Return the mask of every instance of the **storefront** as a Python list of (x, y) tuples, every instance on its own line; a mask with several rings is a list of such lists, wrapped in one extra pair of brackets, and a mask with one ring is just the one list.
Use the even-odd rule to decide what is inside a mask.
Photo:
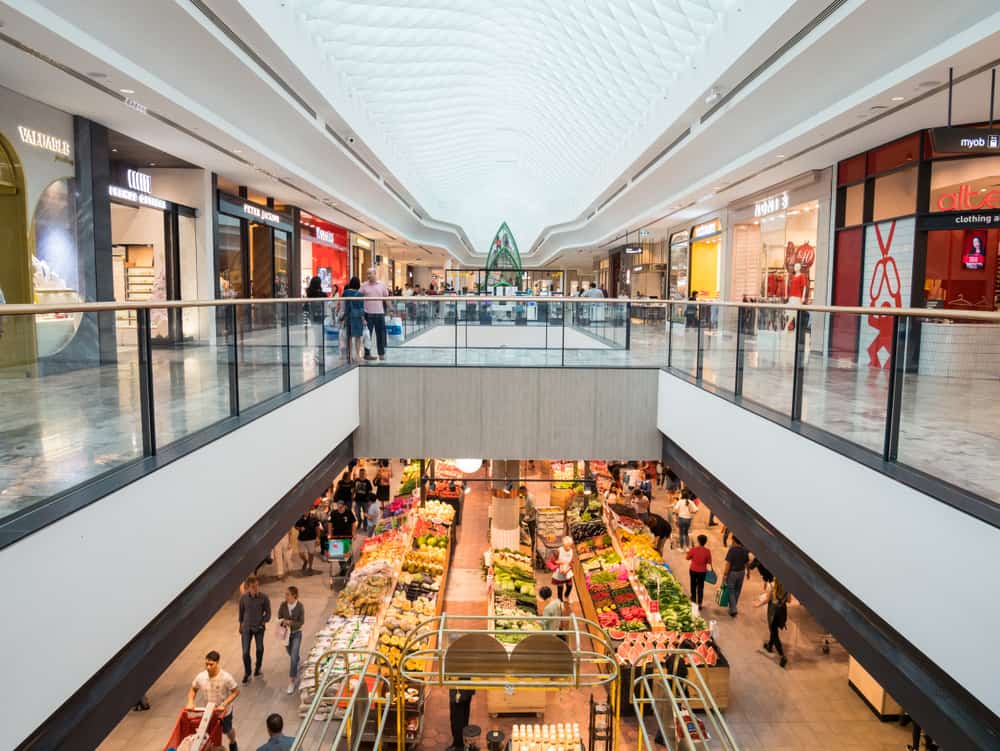
[(688, 299), (689, 277), (690, 231), (685, 229), (670, 235), (668, 242), (668, 267), (667, 298), (672, 299)]
[(736, 202), (730, 206), (728, 219), (731, 229), (728, 277), (727, 281), (728, 299), (781, 304), (812, 303), (825, 300), (825, 278), (830, 196), (830, 170), (807, 173), (792, 180)]
[(697, 293), (699, 300), (720, 300), (722, 284), (721, 274), (722, 264), (722, 220), (716, 217), (695, 224), (690, 230), (689, 257), (689, 293)]
[(217, 294), (221, 298), (272, 298), (289, 296), (294, 220), (290, 213), (276, 210), (273, 206), (262, 205), (243, 198), (219, 191), (217, 195), (218, 225), (216, 245)]
[[(997, 255), (1000, 242), (1000, 221), (995, 211), (1000, 207), (1000, 157), (974, 153), (962, 156), (936, 146), (930, 131), (921, 131), (838, 163), (837, 169), (838, 202), (833, 270), (832, 304), (878, 307), (929, 307), (962, 311), (994, 311), (998, 309)], [(919, 346), (908, 348), (908, 365), (926, 374), (949, 375), (958, 366), (969, 377), (1000, 377), (1000, 362), (981, 355), (993, 346), (993, 328), (979, 324), (917, 321), (913, 330), (919, 333)], [(888, 368), (891, 343), (891, 319), (884, 316), (855, 317), (839, 316), (832, 326), (830, 346), (836, 356), (862, 361), (872, 368)]]
[(353, 232), (350, 234), (351, 242), (351, 274), (358, 277), (363, 281), (367, 274), (368, 270), (374, 266), (375, 256), (375, 244), (373, 240)]
[(313, 277), (319, 276), (324, 294), (331, 295), (335, 286), (340, 291), (344, 289), (350, 278), (348, 246), (350, 233), (347, 229), (321, 219), (305, 212), (300, 212), (300, 262), (301, 294), (305, 297), (305, 291)]

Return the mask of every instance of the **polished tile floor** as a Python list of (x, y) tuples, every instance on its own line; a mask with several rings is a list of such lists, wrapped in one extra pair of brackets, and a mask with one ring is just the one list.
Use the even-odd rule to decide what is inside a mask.
[[(142, 456), (142, 445), (135, 349), (122, 348), (118, 363), (39, 378), (0, 378), (0, 518)], [(1000, 502), (1000, 402), (997, 381), (908, 374), (904, 378), (898, 461)], [(601, 339), (574, 327), (449, 325), (441, 322), (398, 346), (390, 346), (384, 366), (435, 365), (534, 367), (664, 367), (668, 355), (664, 323), (632, 324), (629, 350), (613, 343), (605, 326)], [(161, 447), (229, 415), (230, 350), (207, 342), (154, 351), (153, 374), (157, 440)], [(806, 362), (803, 389), (803, 421), (873, 450), (882, 452), (889, 374), (812, 353)], [(743, 389), (744, 398), (787, 414), (792, 401), (792, 356), (789, 337), (762, 336), (747, 339)], [(267, 330), (246, 337), (238, 355), (239, 400), (242, 409), (282, 392), (282, 351), (276, 332)], [(290, 380), (293, 386), (315, 378), (322, 355), (329, 370), (344, 362), (336, 345), (321, 346), (317, 326), (292, 327)], [(735, 376), (735, 334), (721, 330), (704, 333), (703, 379), (724, 389), (732, 389)], [(675, 324), (670, 355), (673, 368), (694, 374), (697, 333)]]
[[(791, 627), (783, 634), (791, 661), (784, 671), (760, 646), (766, 636), (765, 611), (744, 607), (738, 620), (731, 620), (713, 605), (707, 609), (706, 617), (719, 619), (720, 643), (732, 665), (730, 706), (724, 715), (742, 751), (901, 751), (910, 734), (896, 724), (879, 722), (847, 684), (847, 655), (837, 644), (827, 656), (820, 651), (822, 629), (800, 605), (791, 607)], [(129, 712), (100, 747), (100, 751), (121, 751), (161, 748), (175, 721), (191, 678), (200, 670), (204, 653), (213, 648), (221, 651), (224, 667), (240, 678), (239, 640), (235, 628), (237, 603), (235, 593), (189, 646), (183, 651), (147, 693), (153, 709), (144, 713)], [(254, 749), (266, 740), (263, 720), (271, 711), (283, 714), (289, 734), (298, 727), (298, 696), (285, 694), (287, 658), (280, 646), (266, 642), (264, 677), (243, 688), (236, 704), (236, 726), (242, 749)], [(455, 615), (485, 614), (486, 607), (481, 581), (470, 572), (477, 571), (487, 538), (488, 489), (475, 482), (468, 496), (453, 558), (453, 570), (471, 574), (452, 578), (447, 591), (446, 611)], [(325, 576), (304, 576), (295, 571), (284, 582), (268, 581), (264, 587), (275, 603), (289, 581), (300, 588), (307, 618), (304, 651), (313, 633), (334, 605), (334, 595)], [(434, 689), (429, 699), (421, 751), (442, 751), (449, 743), (447, 699), (442, 690)], [(546, 715), (550, 721), (586, 717), (589, 692), (565, 691), (550, 693)], [(489, 718), (482, 697), (473, 700), (471, 722), (487, 730), (496, 727), (508, 734), (513, 723), (534, 721), (517, 717)], [(620, 750), (631, 751), (638, 746), (635, 716), (623, 715)], [(747, 604), (762, 591), (759, 579), (750, 580), (743, 595)], [(717, 527), (708, 530), (711, 549), (721, 558), (723, 550)], [(679, 553), (669, 552), (668, 560), (678, 571), (686, 570)], [(694, 522), (694, 532), (702, 532), (708, 511), (701, 511)], [(654, 511), (665, 512), (663, 495), (654, 495)], [(543, 498), (545, 487), (532, 484), (532, 492)], [(268, 566), (261, 573), (273, 572)]]

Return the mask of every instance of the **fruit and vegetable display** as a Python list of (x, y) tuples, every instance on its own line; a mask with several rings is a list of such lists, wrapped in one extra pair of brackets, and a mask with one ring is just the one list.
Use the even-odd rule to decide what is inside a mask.
[(324, 658), (329, 659), (329, 652), (351, 649), (361, 650), (369, 648), (376, 626), (376, 618), (372, 616), (352, 615), (346, 616), (332, 615), (317, 633), (313, 646), (300, 664), (300, 715), (304, 716), (308, 710), (315, 693), (315, 668)]
[(599, 496), (583, 496), (586, 504), (582, 507), (577, 504), (571, 505), (566, 512), (568, 526), (574, 541), (578, 543), (589, 538), (593, 538), (604, 534), (607, 530), (602, 518), (602, 503)]
[(649, 561), (662, 562), (662, 556), (656, 548), (654, 538), (644, 524), (641, 529), (633, 532), (623, 528), (618, 530), (620, 544), (625, 555)]
[(358, 615), (377, 615), (394, 584), (396, 569), (390, 561), (377, 560), (355, 569), (343, 590), (339, 593), (334, 610), (335, 614), (345, 616)]
[(710, 631), (700, 630), (693, 632), (661, 631), (638, 634), (615, 633), (612, 638), (622, 638), (622, 643), (617, 647), (616, 656), (621, 665), (646, 665), (652, 656), (648, 654), (651, 650), (690, 649), (695, 652), (687, 657), (688, 662), (697, 666), (704, 665), (711, 667), (718, 665), (727, 664), (715, 644)]
[(420, 476), (420, 463), (417, 461), (408, 463), (401, 474), (401, 484), (397, 492), (398, 496), (407, 496), (413, 493), (418, 487)]
[(577, 554), (586, 575), (586, 585), (597, 615), (598, 623), (606, 629), (614, 628), (624, 632), (639, 632), (649, 630), (650, 626), (638, 596), (631, 586), (628, 572), (614, 548), (610, 535), (603, 534), (577, 543)]
[(423, 505), (418, 508), (418, 513), (421, 518), (450, 524), (453, 520), (455, 515), (455, 511), (454, 507), (447, 503), (432, 499), (426, 501)]
[(505, 595), (528, 608), (534, 614), (537, 601), (534, 574), (530, 557), (515, 551), (505, 550), (497, 550), (492, 553), (492, 562), (494, 573), (494, 590), (497, 595)]
[(638, 579), (646, 589), (651, 599), (657, 600), (659, 605), (659, 614), (667, 631), (683, 632), (702, 631), (708, 628), (704, 619), (693, 615), (691, 603), (676, 578), (666, 568), (643, 561), (639, 567), (637, 574)]

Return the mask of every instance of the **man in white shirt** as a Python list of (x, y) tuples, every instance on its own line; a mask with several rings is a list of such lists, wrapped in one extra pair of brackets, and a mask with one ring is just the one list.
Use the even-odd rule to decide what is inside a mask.
[(217, 708), (223, 709), (225, 713), (222, 720), (222, 729), (229, 739), (229, 751), (238, 751), (235, 729), (233, 725), (233, 714), (232, 705), (240, 693), (239, 686), (231, 674), (221, 669), (219, 652), (213, 650), (206, 655), (205, 662), (206, 669), (196, 676), (188, 692), (186, 708), (195, 709), (195, 698), (199, 692), (203, 692), (206, 703), (214, 703)]
[[(366, 300), (364, 304), (364, 311), (368, 329), (377, 346), (379, 360), (385, 359), (387, 337), (385, 316), (386, 304), (383, 300)], [(375, 268), (373, 268), (368, 271), (367, 281), (361, 287), (361, 293), (366, 298), (389, 297), (388, 288), (378, 280)], [(370, 350), (366, 348), (365, 355), (365, 360), (374, 360)]]
[(584, 297), (593, 298), (603, 298), (604, 294), (595, 282), (591, 282), (589, 288), (583, 295)]

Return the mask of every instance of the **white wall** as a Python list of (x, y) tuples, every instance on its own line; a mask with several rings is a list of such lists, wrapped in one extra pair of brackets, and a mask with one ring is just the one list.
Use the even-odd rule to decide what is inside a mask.
[(864, 466), (666, 373), (660, 372), (657, 426), (667, 435), (932, 660), (938, 664), (995, 713), (1000, 713), (1000, 658), (991, 637), (1000, 618), (1000, 598), (996, 597), (999, 563), (1000, 531)]
[(80, 687), (286, 493), (359, 425), (357, 368), (131, 485), (0, 551), (4, 612), (0, 659), (5, 671), (4, 722), (0, 724), (0, 748), (14, 748)]

